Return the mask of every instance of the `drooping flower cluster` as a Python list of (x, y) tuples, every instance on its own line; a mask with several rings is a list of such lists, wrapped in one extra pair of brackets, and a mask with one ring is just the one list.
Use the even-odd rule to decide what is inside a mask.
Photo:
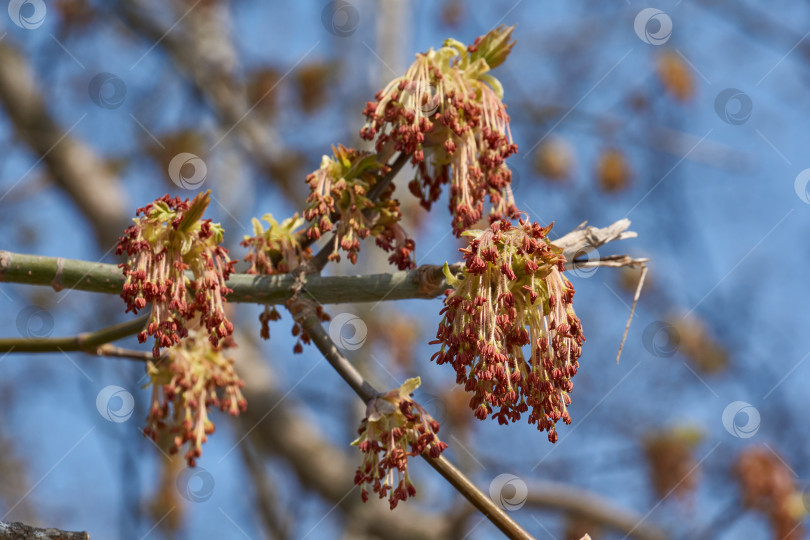
[[(224, 232), (221, 226), (201, 219), (210, 201), (210, 191), (196, 195), (193, 201), (171, 198), (167, 195), (138, 210), (133, 225), (126, 229), (117, 246), (117, 254), (127, 253), (128, 261), (120, 264), (126, 278), (121, 296), (127, 302), (127, 312), (132, 311), (136, 313), (151, 303), (151, 317), (146, 329), (138, 335), (139, 342), (145, 342), (147, 335), (155, 337), (154, 356), (158, 358), (160, 348), (171, 347), (187, 335), (186, 321), (198, 318), (208, 331), (211, 343), (216, 346), (220, 340), (232, 334), (233, 326), (224, 313), (225, 296), (232, 291), (224, 284), (234, 268), (225, 248), (220, 246)], [(193, 280), (186, 276), (187, 270), (193, 274)]]
[(368, 103), (364, 112), (367, 122), (360, 135), (363, 139), (376, 141), (376, 149), (384, 160), (396, 150), (412, 156), (412, 163), (418, 166), (417, 177), (408, 185), (427, 210), (439, 198), (442, 184), (450, 183), (450, 207), (453, 231), (457, 237), (483, 217), (483, 200), (488, 196), (490, 203), (490, 222), (505, 218), (515, 218), (518, 214), (510, 187), (512, 174), (505, 162), (506, 158), (517, 151), (517, 145), (513, 144), (501, 84), (488, 72), (505, 61), (514, 43), (510, 41), (513, 28), (499, 27), (480, 37), (468, 47), (455, 40), (446, 40), (442, 48), (418, 55), (404, 76), (395, 79), (376, 95), (376, 101)]
[(447, 448), (447, 444), (440, 441), (436, 435), (439, 430), (439, 424), (409, 396), (422, 383), (418, 377), (406, 380), (400, 388), (377, 396), (368, 403), (366, 413), (358, 431), (360, 437), (351, 444), (358, 446), (364, 454), (363, 463), (358, 467), (354, 481), (356, 485), (362, 486), (361, 496), (364, 502), (368, 500), (368, 486), (382, 498), (388, 497), (391, 509), (395, 508), (399, 501), (415, 495), (416, 491), (410, 480), (408, 472), (408, 458), (428, 452), (431, 457), (436, 458)]
[[(443, 315), (434, 344), (441, 344), (441, 350), (431, 357), (439, 364), (450, 363), (457, 372), (457, 383), (473, 394), (469, 404), (479, 419), (486, 419), (490, 414), (502, 424), (519, 420), (522, 414), (530, 410), (529, 422), (537, 424), (539, 430), (547, 430), (550, 442), (557, 441), (556, 421), (571, 422), (567, 407), (573, 385), (571, 379), (577, 371), (583, 336), (580, 322), (572, 307), (574, 288), (562, 274), (564, 259), (561, 249), (550, 244), (546, 237), (551, 227), (544, 227), (521, 220), (518, 227), (505, 220), (492, 223), (488, 229), (467, 231), (471, 239), (469, 247), (461, 249), (466, 265), (459, 277), (453, 276), (446, 265), (445, 273), (452, 288), (447, 290)], [(529, 355), (523, 352), (528, 345)]]
[[(294, 271), (311, 258), (312, 250), (301, 243), (302, 236), (299, 230), (306, 221), (296, 213), (293, 217), (285, 219), (280, 223), (270, 214), (265, 214), (262, 219), (270, 225), (266, 230), (258, 219), (253, 218), (254, 237), (245, 236), (240, 245), (251, 249), (244, 260), (252, 265), (246, 273), (265, 275), (285, 274)], [(261, 325), (261, 338), (270, 339), (269, 322), (278, 320), (282, 317), (274, 305), (266, 305), (259, 317)], [(308, 344), (309, 339), (296, 322), (293, 329), (293, 334), (300, 337), (295, 346), (295, 352), (303, 352), (302, 340)], [(322, 321), (329, 320), (328, 315), (320, 311)]]
[(344, 250), (352, 263), (356, 262), (361, 240), (371, 235), (375, 237), (377, 245), (391, 254), (389, 261), (400, 269), (415, 267), (412, 255), (414, 244), (399, 224), (401, 217), (398, 200), (392, 198), (394, 186), (390, 184), (372, 200), (370, 193), (389, 169), (385, 164), (379, 162), (376, 155), (338, 145), (333, 148), (333, 156), (323, 156), (321, 167), (306, 178), (311, 190), (303, 216), (312, 223), (307, 231), (307, 237), (316, 241), (324, 233), (332, 230), (337, 219), (337, 232), (334, 251), (330, 255), (329, 260), (340, 261), (339, 248)]
[(192, 468), (202, 452), (202, 445), (215, 430), (214, 424), (208, 416), (208, 406), (214, 406), (234, 417), (246, 409), (247, 403), (240, 391), (244, 384), (234, 369), (234, 361), (224, 355), (221, 349), (213, 346), (203, 331), (191, 329), (185, 338), (165, 352), (165, 358), (148, 361), (147, 370), (152, 388), (152, 401), (144, 434), (157, 441), (160, 433), (167, 429), (172, 436), (171, 454), (177, 453), (183, 445), (188, 444), (184, 457)]

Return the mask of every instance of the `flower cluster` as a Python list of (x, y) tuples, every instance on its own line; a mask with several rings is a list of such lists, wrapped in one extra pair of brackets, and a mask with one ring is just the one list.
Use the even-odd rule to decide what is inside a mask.
[[(583, 336), (580, 322), (572, 308), (574, 289), (562, 273), (564, 260), (561, 249), (550, 244), (546, 237), (551, 227), (544, 227), (521, 220), (518, 227), (504, 220), (492, 223), (487, 230), (472, 230), (465, 233), (471, 240), (468, 247), (461, 249), (466, 265), (459, 277), (453, 276), (445, 265), (446, 278), (453, 288), (447, 290), (443, 315), (434, 344), (441, 344), (441, 350), (431, 357), (439, 364), (450, 363), (457, 372), (457, 382), (473, 393), (470, 405), (479, 419), (486, 419), (490, 414), (502, 424), (519, 420), (522, 413), (531, 409), (528, 422), (537, 424), (539, 430), (547, 430), (550, 442), (557, 441), (556, 421), (572, 422), (566, 408), (573, 385), (571, 379), (577, 371)], [(524, 355), (524, 346), (529, 346), (529, 355)]]
[(408, 380), (398, 389), (379, 395), (368, 403), (366, 413), (358, 431), (359, 437), (353, 442), (364, 454), (363, 463), (358, 467), (354, 480), (355, 484), (363, 486), (361, 496), (364, 502), (368, 500), (367, 485), (382, 498), (388, 497), (391, 509), (395, 508), (399, 501), (415, 495), (416, 491), (408, 475), (408, 457), (418, 456), (427, 451), (431, 457), (437, 458), (448, 446), (436, 437), (440, 425), (416, 402), (409, 396), (422, 383), (418, 377)]
[[(251, 265), (247, 273), (265, 275), (285, 274), (294, 271), (311, 258), (312, 250), (301, 243), (302, 235), (299, 229), (306, 221), (297, 214), (278, 223), (271, 214), (265, 214), (262, 219), (270, 226), (266, 230), (258, 219), (253, 218), (254, 237), (245, 236), (241, 245), (250, 249), (245, 261)], [(274, 305), (266, 305), (259, 317), (261, 325), (261, 338), (270, 339), (269, 321), (278, 321), (282, 317)], [(303, 351), (302, 343), (309, 343), (309, 338), (296, 322), (293, 328), (293, 334), (300, 337), (293, 350), (298, 353)], [(329, 316), (319, 310), (319, 315), (323, 321), (329, 320)]]
[(453, 217), (453, 231), (457, 237), (483, 217), (483, 199), (490, 197), (490, 222), (505, 218), (516, 218), (518, 214), (510, 187), (512, 174), (505, 162), (506, 158), (517, 151), (517, 145), (513, 144), (501, 84), (488, 72), (504, 61), (514, 44), (511, 40), (512, 28), (499, 27), (480, 37), (468, 47), (455, 40), (446, 40), (442, 48), (418, 55), (404, 76), (395, 79), (375, 96), (377, 100), (368, 103), (364, 112), (367, 122), (361, 132), (362, 139), (375, 140), (378, 154), (385, 158), (397, 151), (410, 155), (412, 163), (418, 166), (417, 177), (408, 185), (427, 210), (438, 198), (443, 184), (450, 183), (450, 210)]
[(232, 359), (225, 357), (221, 349), (213, 346), (202, 331), (192, 329), (184, 339), (165, 353), (165, 358), (147, 362), (147, 370), (152, 388), (152, 401), (144, 434), (157, 441), (160, 433), (167, 429), (172, 436), (171, 454), (177, 453), (185, 443), (188, 449), (184, 457), (192, 468), (202, 452), (202, 445), (215, 430), (214, 423), (208, 418), (208, 406), (214, 406), (235, 416), (246, 409), (247, 403), (240, 390), (244, 384), (235, 372)]
[(414, 243), (399, 225), (401, 214), (398, 201), (392, 198), (394, 187), (391, 183), (374, 198), (370, 197), (370, 193), (390, 168), (377, 161), (376, 155), (340, 146), (333, 147), (333, 157), (323, 155), (321, 167), (306, 178), (311, 192), (308, 198), (304, 218), (312, 223), (307, 232), (307, 238), (317, 240), (324, 233), (332, 230), (337, 220), (334, 251), (330, 255), (329, 260), (339, 261), (338, 248), (344, 250), (352, 263), (356, 262), (361, 240), (374, 235), (377, 244), (387, 252), (393, 252), (388, 260), (400, 269), (416, 267), (412, 257)]
[(305, 222), (296, 212), (293, 217), (285, 219), (280, 223), (273, 218), (272, 214), (265, 214), (261, 219), (268, 223), (269, 228), (265, 229), (258, 219), (252, 218), (254, 236), (244, 236), (241, 246), (249, 248), (249, 254), (243, 259), (251, 265), (247, 273), (254, 274), (269, 275), (289, 273), (311, 258), (312, 250), (301, 243), (300, 228)]
[[(138, 210), (133, 225), (126, 229), (117, 246), (117, 254), (126, 253), (128, 261), (120, 264), (126, 278), (121, 296), (127, 302), (127, 312), (132, 311), (136, 313), (151, 303), (151, 317), (146, 329), (138, 335), (139, 342), (145, 342), (147, 335), (155, 337), (154, 356), (158, 358), (160, 348), (174, 345), (187, 335), (186, 321), (198, 318), (208, 331), (211, 344), (216, 346), (220, 340), (232, 334), (233, 326), (224, 313), (225, 296), (232, 291), (224, 284), (233, 270), (226, 248), (220, 246), (224, 232), (221, 226), (201, 219), (210, 201), (210, 191), (196, 195), (193, 201), (171, 198), (167, 195)], [(193, 275), (193, 281), (185, 275), (188, 269)]]

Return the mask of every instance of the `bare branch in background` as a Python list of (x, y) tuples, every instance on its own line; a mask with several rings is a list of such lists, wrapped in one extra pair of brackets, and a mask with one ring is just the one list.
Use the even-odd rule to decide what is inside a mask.
[(528, 484), (528, 496), (526, 500), (526, 506), (541, 507), (565, 512), (573, 516), (581, 517), (618, 532), (625, 533), (627, 537), (639, 540), (665, 540), (669, 537), (664, 531), (653, 525), (644, 522), (643, 516), (616, 505), (609, 500), (586, 490), (560, 482), (542, 481)]
[[(184, 39), (182, 31), (170, 31), (150, 16), (152, 9), (139, 0), (129, 0), (122, 4), (121, 15), (129, 28), (135, 29), (151, 43), (160, 43), (180, 72), (186, 75), (219, 117), (221, 137), (226, 137), (233, 131), (247, 151), (249, 158), (256, 161), (261, 169), (276, 177), (282, 177), (291, 154), (284, 146), (281, 138), (272, 126), (260, 121), (249, 113), (258, 103), (248, 103), (242, 82), (235, 77), (237, 55), (223, 22), (223, 15), (214, 10), (220, 9), (215, 5), (202, 5), (192, 7), (181, 28), (186, 28), (189, 39)], [(269, 93), (277, 90), (274, 86), (261, 99), (266, 99)], [(278, 186), (286, 190), (287, 184), (279, 181)], [(180, 7), (185, 11), (189, 8), (184, 4)]]
[(391, 513), (387, 503), (372, 498), (364, 505), (360, 500), (359, 493), (350, 493), (357, 489), (347, 472), (355, 469), (360, 456), (350, 456), (346, 451), (331, 444), (315, 427), (296, 411), (298, 407), (294, 399), (287, 396), (288, 392), (278, 386), (273, 373), (248, 335), (238, 337), (240, 346), (232, 352), (245, 384), (243, 392), (250, 405), (240, 417), (245, 436), (252, 437), (258, 448), (283, 458), (304, 488), (315, 492), (325, 499), (334, 502), (347, 514), (351, 514), (369, 534), (392, 540), (411, 540), (415, 538), (430, 540), (441, 540), (447, 538), (450, 524), (445, 516), (432, 514), (417, 508), (403, 506)]
[[(42, 93), (32, 71), (23, 57), (7, 40), (0, 41), (0, 100), (18, 135), (48, 168), (55, 183), (68, 194), (94, 228), (100, 245), (105, 249), (114, 244), (120, 233), (128, 224), (129, 204), (127, 195), (116, 176), (92, 149), (73, 135), (71, 130), (83, 120), (84, 116), (78, 116), (71, 128), (65, 129), (51, 116), (46, 96)], [(21, 183), (25, 181), (25, 175), (16, 182)]]

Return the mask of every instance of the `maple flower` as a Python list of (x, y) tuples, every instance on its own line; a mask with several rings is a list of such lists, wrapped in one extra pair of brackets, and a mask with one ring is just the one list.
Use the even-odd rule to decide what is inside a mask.
[[(250, 249), (245, 261), (251, 263), (248, 274), (272, 275), (289, 273), (297, 269), (312, 257), (312, 250), (301, 243), (301, 234), (299, 230), (306, 221), (296, 213), (293, 217), (285, 219), (280, 223), (270, 214), (265, 214), (262, 218), (270, 226), (266, 229), (256, 217), (252, 220), (254, 236), (245, 236), (241, 245)], [(266, 305), (259, 317), (261, 325), (261, 338), (270, 339), (269, 321), (278, 321), (282, 316), (274, 305)], [(303, 351), (302, 341), (308, 344), (309, 338), (300, 328), (296, 322), (292, 333), (300, 337), (294, 349), (297, 353)], [(330, 316), (319, 309), (319, 315), (322, 321), (328, 321)]]
[[(225, 296), (232, 291), (224, 284), (234, 268), (225, 248), (220, 246), (224, 232), (221, 226), (201, 219), (210, 201), (210, 190), (197, 195), (192, 201), (164, 196), (137, 211), (133, 226), (128, 227), (118, 243), (116, 253), (128, 255), (127, 262), (119, 264), (126, 277), (121, 296), (127, 304), (127, 312), (132, 311), (136, 313), (150, 302), (151, 315), (147, 328), (137, 336), (140, 342), (146, 341), (147, 335), (155, 337), (154, 356), (158, 358), (160, 348), (170, 347), (187, 335), (186, 321), (198, 318), (207, 330), (212, 344), (216, 346), (220, 340), (233, 334), (233, 326), (224, 313)], [(186, 276), (187, 270), (193, 274), (194, 280)]]
[(374, 201), (369, 196), (372, 190), (389, 170), (388, 166), (377, 161), (377, 155), (337, 145), (333, 150), (333, 156), (323, 156), (320, 168), (307, 177), (311, 192), (306, 201), (308, 205), (303, 214), (305, 219), (312, 223), (307, 232), (307, 238), (317, 240), (324, 233), (332, 230), (337, 220), (334, 251), (329, 255), (329, 260), (340, 261), (339, 249), (346, 251), (352, 264), (356, 262), (361, 240), (371, 236), (375, 237), (377, 245), (391, 254), (389, 261), (401, 270), (416, 267), (413, 258), (414, 242), (399, 225), (401, 214), (398, 201), (391, 198), (395, 187), (390, 183)]
[[(147, 371), (152, 389), (152, 401), (144, 434), (157, 441), (160, 433), (167, 429), (172, 436), (172, 445), (168, 451), (173, 454), (178, 452), (183, 445), (187, 444), (186, 461), (192, 468), (202, 453), (202, 445), (216, 428), (208, 415), (208, 406), (216, 407), (234, 417), (246, 409), (247, 403), (241, 392), (244, 384), (235, 371), (233, 359), (225, 357), (221, 349), (213, 346), (204, 331), (191, 329), (186, 337), (165, 352), (165, 358), (147, 361)], [(227, 345), (232, 344), (229, 337)]]
[(364, 111), (367, 121), (361, 132), (361, 138), (376, 141), (376, 149), (384, 160), (397, 150), (411, 156), (412, 163), (418, 167), (416, 177), (408, 186), (427, 210), (439, 198), (443, 184), (450, 183), (450, 209), (454, 234), (458, 236), (482, 218), (484, 197), (490, 200), (490, 222), (505, 218), (516, 218), (517, 214), (510, 185), (512, 174), (504, 161), (518, 149), (512, 140), (501, 83), (488, 72), (505, 61), (515, 42), (510, 41), (513, 28), (501, 26), (476, 39), (472, 45), (466, 47), (456, 40), (448, 39), (440, 49), (419, 54), (404, 76), (395, 79), (377, 94), (375, 102), (368, 102)]
[[(529, 422), (548, 432), (549, 441), (555, 442), (558, 436), (555, 429), (556, 421), (572, 422), (567, 410), (573, 385), (571, 379), (577, 372), (583, 338), (581, 325), (572, 307), (574, 288), (562, 273), (564, 260), (561, 250), (546, 239), (551, 226), (544, 227), (521, 220), (518, 227), (505, 220), (492, 223), (487, 230), (468, 230), (465, 235), (471, 237), (469, 247), (461, 249), (466, 264), (459, 277), (454, 276), (445, 264), (445, 275), (452, 288), (445, 292), (443, 315), (434, 344), (441, 344), (441, 350), (431, 357), (439, 364), (450, 363), (457, 373), (457, 382), (472, 394), (470, 406), (482, 421), (490, 415), (502, 424), (517, 420), (530, 409)], [(527, 345), (529, 354), (523, 354)]]
[(368, 486), (382, 498), (388, 497), (391, 509), (395, 508), (399, 501), (415, 495), (416, 491), (408, 476), (408, 459), (428, 451), (431, 457), (436, 458), (447, 448), (447, 444), (440, 441), (436, 435), (440, 426), (410, 395), (421, 383), (420, 378), (410, 378), (399, 388), (377, 396), (367, 404), (366, 415), (358, 429), (359, 437), (352, 443), (364, 453), (363, 463), (357, 469), (354, 480), (355, 484), (362, 486), (361, 497), (365, 503), (368, 499)]

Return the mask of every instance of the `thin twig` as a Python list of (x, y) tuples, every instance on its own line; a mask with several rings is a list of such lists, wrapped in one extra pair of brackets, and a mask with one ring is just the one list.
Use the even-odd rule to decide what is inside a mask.
[[(141, 351), (119, 347), (109, 344), (105, 344), (93, 351), (83, 351), (89, 354), (94, 354), (98, 356), (108, 356), (129, 359), (144, 362), (151, 361), (155, 361), (155, 357), (151, 351)], [(166, 353), (164, 352), (160, 358), (164, 358)]]
[(380, 182), (375, 185), (369, 192), (367, 196), (372, 201), (380, 197), (385, 190), (395, 177), (408, 161), (410, 157), (407, 153), (401, 153), (391, 166), (389, 170)]
[[(380, 197), (409, 159), (409, 155), (402, 152), (390, 167), (388, 171), (378, 183), (368, 192), (367, 197), (373, 201)], [(307, 271), (314, 273), (320, 273), (328, 262), (330, 256), (337, 248), (337, 238), (338, 232), (336, 230), (327, 242), (309, 262)], [(333, 213), (330, 217), (332, 222), (338, 221), (340, 217), (340, 213)], [(302, 239), (301, 241), (302, 245), (307, 246), (312, 242), (306, 242)], [(369, 216), (371, 210), (365, 210), (364, 215)]]
[(648, 269), (647, 265), (642, 263), (640, 266), (642, 270), (639, 279), (632, 303), (630, 312), (623, 335), (617, 355), (616, 362), (618, 364), (629, 330), (636, 306), (637, 302), (639, 298)]
[(570, 261), (566, 261), (565, 266), (566, 270), (582, 268), (605, 267), (619, 268), (624, 267), (639, 267), (648, 262), (648, 258), (635, 258), (625, 255), (612, 255), (596, 259), (587, 259), (589, 260), (574, 259)]

